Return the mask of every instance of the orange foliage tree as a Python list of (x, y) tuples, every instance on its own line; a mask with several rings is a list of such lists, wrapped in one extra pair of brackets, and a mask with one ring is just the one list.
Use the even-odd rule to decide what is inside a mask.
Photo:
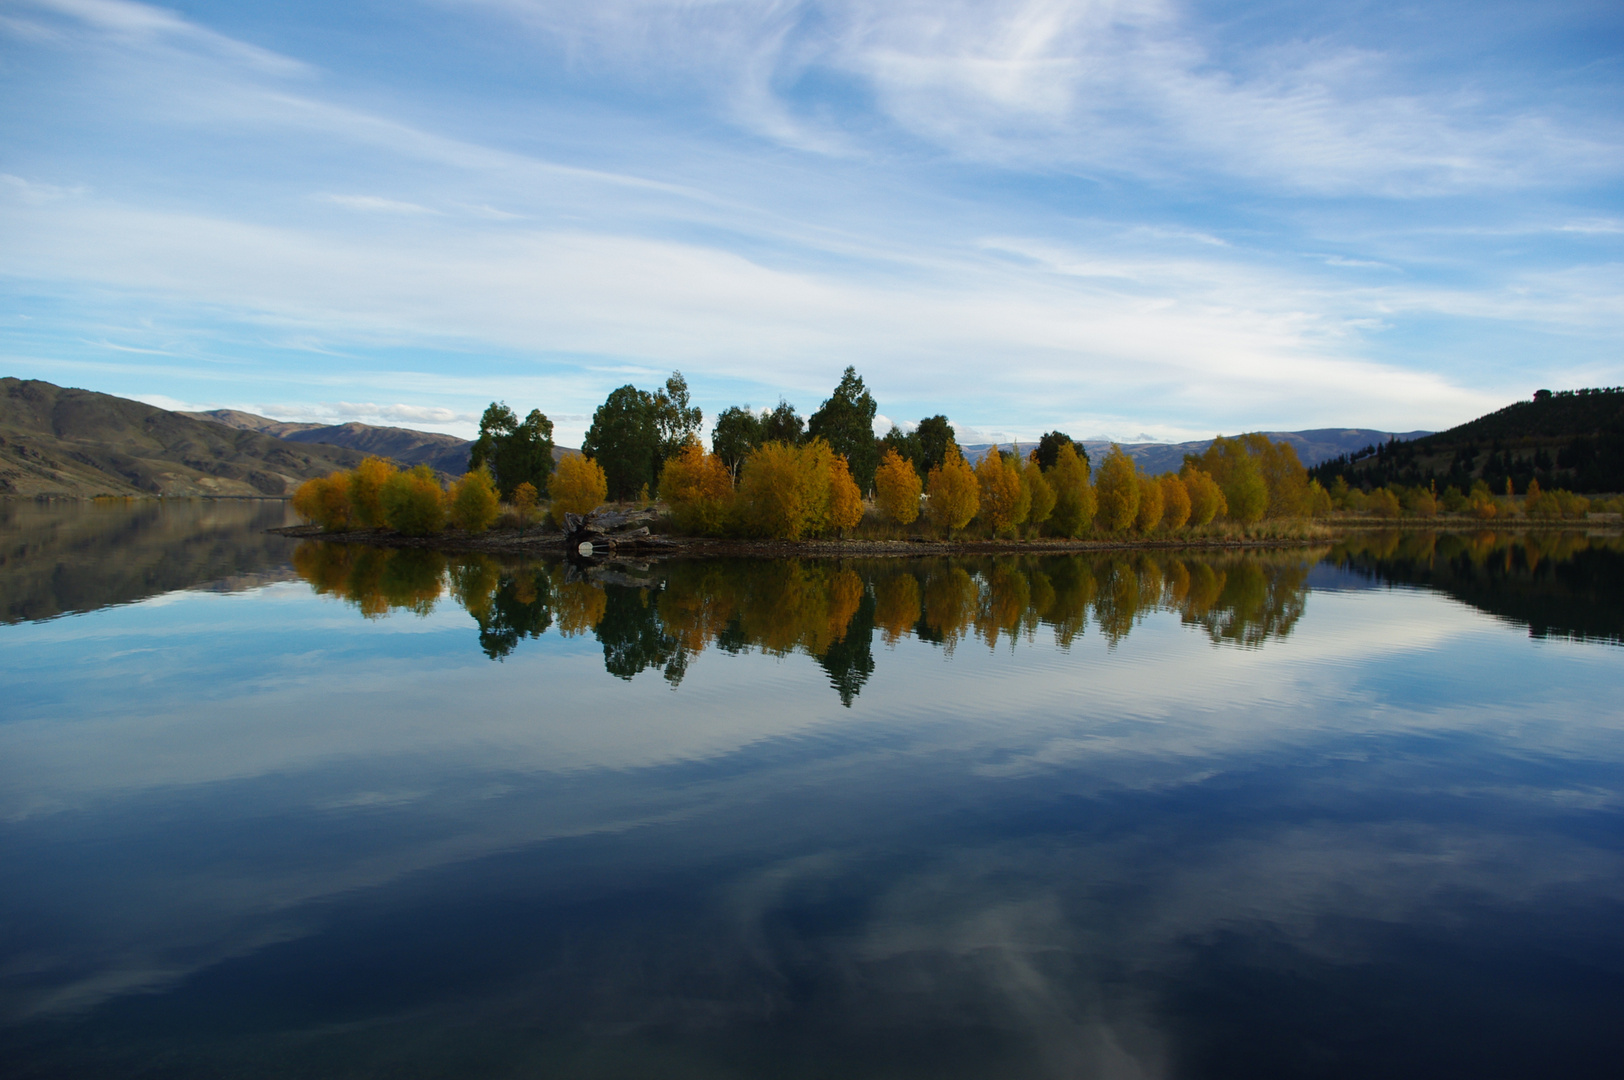
[(325, 531), (341, 531), (348, 527), (351, 519), (348, 474), (339, 470), (327, 476), (308, 480), (296, 490), (292, 500), (293, 510), (308, 521), (318, 525)]
[(1096, 486), (1098, 504), (1097, 521), (1106, 531), (1117, 532), (1127, 529), (1136, 519), (1139, 503), (1139, 478), (1136, 465), (1117, 444), (1112, 444), (1100, 467)]
[(384, 485), (381, 496), (387, 526), (405, 535), (426, 535), (439, 532), (444, 526), (446, 509), (444, 493), (435, 472), (427, 464), (419, 464), (410, 470), (393, 474)]
[(467, 532), (478, 533), (486, 531), (497, 518), (499, 511), (499, 500), (494, 480), (488, 468), (484, 464), (468, 472), (456, 482), (449, 496), (449, 515), (454, 525)]
[(994, 445), (975, 468), (979, 500), (979, 517), (995, 535), (1012, 532), (1020, 522), (1017, 515), (1021, 489), (1019, 474)]
[(1164, 505), (1163, 490), (1159, 479), (1141, 474), (1138, 478), (1139, 494), (1139, 502), (1134, 521), (1135, 528), (1142, 533), (1151, 532), (1160, 526), (1163, 517)]
[(371, 529), (384, 527), (386, 520), (382, 500), (382, 491), (389, 478), (398, 471), (393, 462), (377, 456), (368, 456), (348, 476), (348, 494), (352, 518), (359, 527)]
[(1181, 478), (1189, 495), (1190, 509), (1188, 524), (1198, 527), (1207, 525), (1216, 517), (1227, 513), (1227, 506), (1223, 492), (1213, 477), (1202, 469), (1192, 464), (1186, 464), (1181, 473)]
[(703, 535), (715, 535), (722, 530), (730, 512), (734, 493), (730, 471), (719, 457), (707, 452), (696, 436), (690, 436), (676, 455), (664, 462), (659, 479), (659, 497), (668, 504), (677, 527), (686, 532)]
[(1191, 497), (1186, 484), (1176, 474), (1168, 473), (1158, 477), (1162, 495), (1162, 512), (1161, 527), (1169, 531), (1175, 531), (1183, 527), (1190, 517), (1191, 511)]
[(830, 491), (826, 527), (840, 533), (858, 524), (861, 520), (863, 512), (862, 494), (850, 472), (847, 460), (844, 455), (834, 454), (829, 462), (829, 487)]
[(1044, 475), (1055, 491), (1055, 504), (1050, 520), (1050, 530), (1063, 537), (1074, 538), (1080, 536), (1094, 520), (1097, 510), (1097, 494), (1090, 480), (1088, 468), (1068, 441), (1060, 447), (1053, 466)]

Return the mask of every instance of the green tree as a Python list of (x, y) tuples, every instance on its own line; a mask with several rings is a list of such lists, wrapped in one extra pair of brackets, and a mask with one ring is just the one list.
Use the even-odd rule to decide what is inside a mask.
[(736, 482), (740, 466), (749, 455), (766, 441), (764, 417), (746, 406), (733, 406), (718, 414), (712, 435), (712, 452), (721, 462)]
[(905, 432), (893, 424), (889, 432), (881, 439), (880, 450), (882, 459), (889, 452), (893, 452), (902, 460), (911, 464), (918, 474), (922, 459), (922, 449), (917, 432)]
[(479, 434), (470, 450), (469, 471), (485, 466), (491, 471), (501, 496), (509, 499), (519, 484), (528, 482), (540, 489), (545, 488), (553, 466), (553, 424), (543, 413), (533, 409), (521, 423), (506, 403), (492, 402), (481, 418)]
[(658, 459), (655, 466), (655, 475), (664, 461), (681, 452), (691, 437), (696, 437), (703, 423), (703, 412), (699, 407), (691, 405), (688, 386), (680, 371), (673, 371), (662, 389), (654, 394), (653, 407), (655, 424), (659, 440)]
[(1119, 532), (1129, 527), (1136, 519), (1140, 498), (1139, 478), (1135, 462), (1114, 442), (1101, 464), (1096, 485), (1098, 505), (1097, 519), (1101, 527), (1108, 531)]
[(396, 473), (389, 478), (382, 491), (381, 496), (387, 525), (405, 535), (426, 535), (439, 532), (444, 526), (446, 506), (444, 494), (437, 476), (427, 464), (419, 464), (408, 471)]
[(596, 411), (583, 443), (583, 454), (597, 463), (606, 477), (609, 497), (623, 501), (635, 498), (641, 489), (654, 483), (660, 458), (660, 435), (655, 396), (628, 384), (614, 390)]
[(1057, 430), (1046, 433), (1041, 437), (1035, 452), (1038, 465), (1046, 472), (1054, 467), (1059, 453), (1063, 446), (1071, 446), (1086, 468), (1090, 463), (1089, 456), (1082, 445), (1065, 433)]
[(792, 446), (800, 444), (806, 437), (806, 421), (798, 415), (793, 405), (781, 398), (777, 406), (762, 417), (762, 439), (760, 445), (770, 442), (782, 442)]
[(848, 366), (834, 392), (808, 420), (807, 435), (827, 441), (834, 453), (846, 457), (853, 478), (863, 492), (871, 489), (879, 459), (878, 442), (873, 433), (873, 421), (877, 411), (877, 405), (852, 366)]
[(920, 456), (915, 462), (916, 469), (923, 475), (940, 466), (950, 458), (960, 452), (956, 439), (956, 432), (943, 414), (921, 419), (913, 435), (918, 442)]

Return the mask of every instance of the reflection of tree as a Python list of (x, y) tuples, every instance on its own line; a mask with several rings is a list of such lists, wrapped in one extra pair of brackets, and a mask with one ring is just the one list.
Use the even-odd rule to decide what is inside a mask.
[(1481, 610), (1528, 627), (1531, 636), (1624, 642), (1624, 543), (1615, 537), (1593, 537), (1577, 532), (1532, 532), (1524, 535), (1486, 530), (1471, 534), (1402, 533), (1392, 532), (1356, 535), (1335, 545), (1328, 560), (1377, 580), (1438, 589)]
[[(1216, 644), (1256, 646), (1289, 633), (1304, 610), (1307, 571), (1316, 558), (1298, 553), (1217, 557), (1110, 554), (1104, 556), (1014, 557), (906, 562), (884, 560), (846, 565), (792, 560), (677, 562), (629, 576), (619, 571), (579, 571), (564, 564), (512, 566), (481, 557), (457, 560), (449, 570), (450, 592), (478, 624), (481, 647), (496, 660), (555, 625), (562, 636), (593, 632), (603, 647), (605, 670), (625, 680), (653, 667), (676, 686), (698, 654), (711, 647), (734, 653), (755, 650), (774, 656), (802, 653), (821, 664), (844, 704), (850, 707), (874, 671), (873, 639), (876, 627), (890, 646), (907, 634), (950, 650), (971, 635), (995, 648), (1049, 627), (1057, 644), (1068, 649), (1093, 617), (1108, 645), (1122, 642), (1152, 611), (1176, 611), (1187, 625), (1201, 627)], [(339, 545), (308, 544), (295, 556), (299, 570), (318, 590), (343, 595), (370, 617), (399, 607), (426, 613), (443, 590), (444, 560), (422, 551), (378, 551)], [(1430, 559), (1445, 547), (1430, 540), (1375, 540), (1379, 547)], [(1531, 566), (1564, 551), (1549, 543), (1524, 559)], [(1465, 550), (1480, 562), (1493, 561), (1480, 544)]]

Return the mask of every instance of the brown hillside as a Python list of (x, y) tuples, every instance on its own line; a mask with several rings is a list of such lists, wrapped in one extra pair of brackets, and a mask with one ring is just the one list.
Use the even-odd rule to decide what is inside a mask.
[(0, 495), (196, 495), (287, 496), (305, 479), (357, 464), (364, 454), (332, 446), (295, 444), (260, 433), (223, 427), (124, 398), (32, 380), (0, 379)]

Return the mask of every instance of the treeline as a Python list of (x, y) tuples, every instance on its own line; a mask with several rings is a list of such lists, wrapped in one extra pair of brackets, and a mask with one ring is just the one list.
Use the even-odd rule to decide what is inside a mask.
[(1093, 624), (1113, 646), (1153, 612), (1172, 612), (1215, 642), (1254, 646), (1289, 633), (1303, 611), (1312, 554), (1193, 559), (1150, 555), (1014, 557), (905, 563), (881, 559), (836, 565), (795, 560), (671, 563), (640, 583), (615, 584), (589, 580), (564, 563), (515, 565), (480, 556), (449, 559), (431, 551), (380, 549), (306, 542), (295, 551), (295, 567), (319, 592), (340, 596), (373, 618), (396, 608), (426, 614), (448, 594), (476, 620), (482, 649), (494, 660), (552, 629), (565, 636), (594, 634), (603, 647), (606, 671), (625, 679), (654, 668), (676, 685), (692, 660), (707, 649), (810, 655), (822, 665), (848, 705), (874, 669), (874, 639), (889, 645), (909, 636), (949, 649), (975, 639), (990, 648), (1033, 640), (1041, 628), (1067, 649)]
[(1439, 492), (1435, 484), (1409, 486), (1396, 483), (1366, 488), (1351, 487), (1340, 475), (1333, 480), (1328, 494), (1334, 510), (1383, 518), (1430, 518), (1446, 515), (1466, 516), (1481, 521), (1584, 519), (1591, 512), (1614, 513), (1624, 512), (1624, 497), (1594, 500), (1563, 489), (1543, 490), (1537, 480), (1530, 480), (1522, 496), (1516, 495), (1512, 484), (1508, 479), (1501, 494), (1497, 495), (1483, 479), (1473, 481), (1466, 492), (1451, 484)]

